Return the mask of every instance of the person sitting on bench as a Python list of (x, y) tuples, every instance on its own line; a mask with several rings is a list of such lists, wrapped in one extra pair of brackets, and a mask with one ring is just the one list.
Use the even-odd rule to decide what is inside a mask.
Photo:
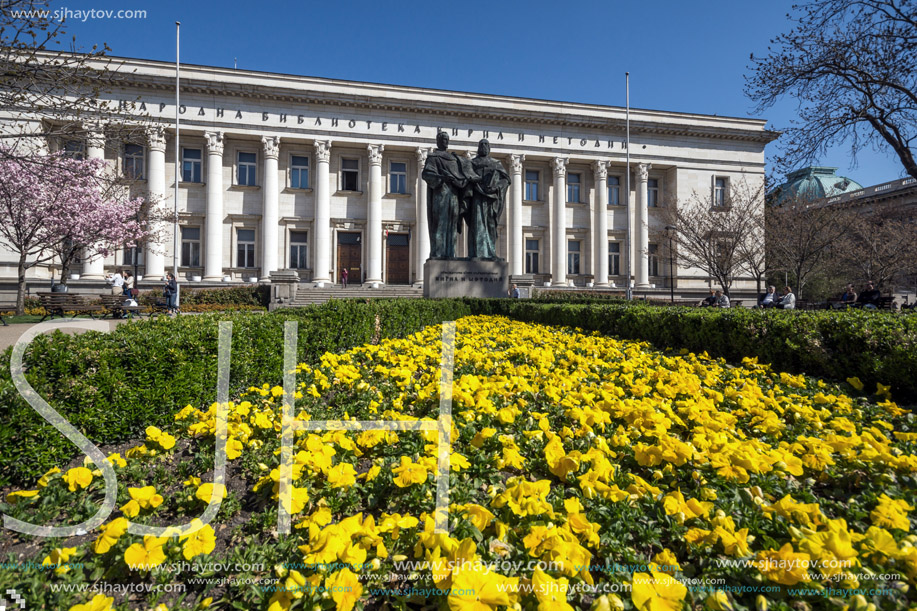
[(879, 290), (875, 288), (873, 282), (867, 281), (865, 290), (859, 295), (856, 301), (857, 305), (865, 309), (877, 309), (881, 296), (881, 294)]

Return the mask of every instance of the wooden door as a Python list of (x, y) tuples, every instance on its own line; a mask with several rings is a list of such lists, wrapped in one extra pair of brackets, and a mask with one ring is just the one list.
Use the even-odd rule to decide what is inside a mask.
[(335, 279), (337, 283), (341, 283), (341, 270), (348, 269), (348, 284), (361, 284), (363, 279), (362, 274), (360, 234), (354, 233), (338, 233), (338, 278)]
[(387, 284), (410, 284), (410, 255), (409, 238), (407, 234), (390, 234), (386, 242), (387, 268)]

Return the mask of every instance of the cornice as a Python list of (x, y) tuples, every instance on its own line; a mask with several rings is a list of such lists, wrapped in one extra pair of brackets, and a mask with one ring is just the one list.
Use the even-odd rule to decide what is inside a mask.
[[(625, 129), (624, 108), (618, 107), (400, 86), (193, 65), (183, 65), (181, 73), (182, 93), (320, 106), (398, 113), (410, 112), (427, 117), (436, 117), (592, 129), (623, 134)], [(765, 120), (631, 108), (631, 134), (722, 139), (766, 144), (776, 139), (780, 133), (765, 129)], [(174, 93), (174, 64), (159, 61), (127, 58), (110, 58), (119, 62), (131, 78), (121, 86), (135, 94), (139, 90)]]

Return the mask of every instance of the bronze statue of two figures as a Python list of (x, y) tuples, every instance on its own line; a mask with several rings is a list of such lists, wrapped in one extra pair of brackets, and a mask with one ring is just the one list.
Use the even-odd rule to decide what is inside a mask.
[(437, 136), (437, 149), (428, 154), (421, 177), (428, 185), (427, 207), (431, 250), (430, 259), (455, 259), (455, 237), (461, 233), (463, 222), (467, 231), (468, 259), (498, 260), (496, 249), (498, 223), (504, 209), (506, 193), (511, 183), (509, 175), (501, 163), (490, 156), (490, 145), (486, 139), (479, 141), (477, 155), (473, 160), (448, 151), (449, 135), (441, 131)]

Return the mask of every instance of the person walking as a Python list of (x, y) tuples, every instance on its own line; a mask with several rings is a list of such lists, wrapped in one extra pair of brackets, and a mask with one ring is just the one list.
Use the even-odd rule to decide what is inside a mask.
[(176, 299), (177, 295), (177, 282), (173, 273), (172, 272), (168, 272), (166, 277), (167, 279), (165, 284), (164, 293), (166, 300), (166, 304), (169, 315), (177, 313)]
[(341, 274), (342, 288), (347, 288), (348, 282), (348, 277), (349, 275), (348, 270), (345, 266), (344, 268), (342, 268)]
[(109, 277), (108, 281), (111, 285), (111, 293), (114, 295), (123, 295), (124, 278), (121, 272), (114, 272)]
[(133, 292), (135, 281), (133, 276), (130, 271), (125, 270), (121, 273), (123, 273), (123, 294), (130, 297), (133, 297)]

